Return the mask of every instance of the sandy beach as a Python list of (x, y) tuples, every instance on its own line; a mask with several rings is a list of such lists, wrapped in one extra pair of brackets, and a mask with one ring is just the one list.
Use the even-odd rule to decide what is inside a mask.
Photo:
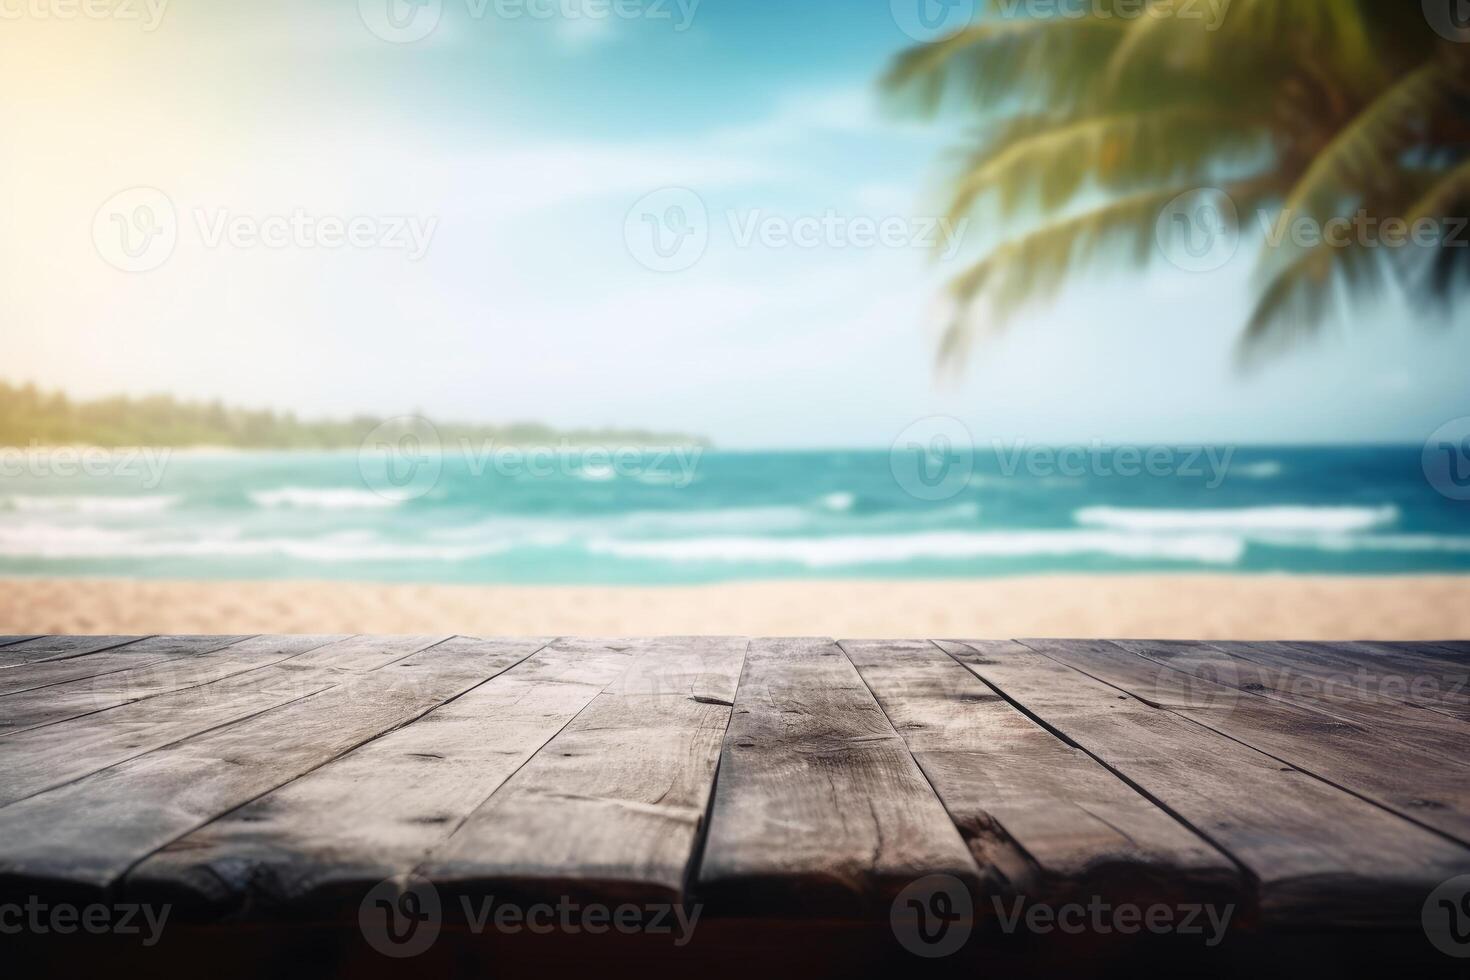
[(176, 582), (103, 579), (0, 579), (0, 633), (461, 633), (471, 635), (824, 635), (879, 638), (923, 636), (994, 638), (1029, 636), (1209, 639), (1438, 639), (1470, 637), (1470, 575), (1370, 578), (1279, 576), (1135, 576), (1113, 575), (974, 580), (821, 582), (799, 581), (652, 588), (425, 586), (297, 582)]

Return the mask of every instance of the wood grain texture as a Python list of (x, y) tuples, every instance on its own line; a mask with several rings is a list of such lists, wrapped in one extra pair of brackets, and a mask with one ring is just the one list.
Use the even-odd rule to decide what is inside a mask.
[(1418, 921), (1424, 897), (1445, 879), (1470, 871), (1470, 850), (1232, 739), (1130, 695), (1018, 643), (974, 642), (942, 645), (978, 675), (1052, 729), (1085, 750), (1230, 855), (1255, 878), (1260, 915), (1269, 926), (1333, 924), (1405, 928)]
[(1114, 641), (1116, 645), (1158, 665), (1169, 667), (1203, 683), (1189, 685), (1189, 698), (1208, 704), (1221, 699), (1212, 685), (1220, 685), (1259, 697), (1316, 711), (1340, 720), (1366, 727), (1370, 738), (1388, 740), (1443, 759), (1449, 764), (1463, 764), (1463, 747), (1470, 742), (1470, 724), (1411, 703), (1407, 698), (1411, 689), (1405, 678), (1375, 671), (1327, 681), (1294, 669), (1288, 648), (1277, 663), (1256, 662), (1239, 653), (1242, 647), (1257, 656), (1268, 653), (1276, 644), (1260, 643), (1239, 645), (1156, 641)]
[(1333, 644), (1299, 643), (1237, 644), (1220, 642), (1216, 646), (1250, 661), (1292, 670), (1337, 688), (1363, 687), (1364, 677), (1376, 680), (1380, 690), (1398, 701), (1464, 721), (1470, 721), (1470, 669), (1438, 657), (1426, 657), (1378, 644), (1337, 643)]
[(137, 636), (17, 636), (5, 638), (6, 642), (0, 644), (0, 669), (48, 660), (82, 656), (95, 651), (123, 645), (144, 638)]
[(606, 902), (680, 903), (705, 815), (747, 645), (743, 638), (642, 641), (630, 666), (482, 805), (424, 863), (419, 871), (443, 890), (516, 895), (524, 900), (545, 900), (569, 894)]
[(1243, 889), (1241, 872), (1231, 860), (1079, 749), (1069, 745), (1016, 709), (932, 642), (844, 641), (842, 645), (966, 838), (991, 887), (1008, 894), (1022, 894), (1035, 901), (1064, 902), (1081, 895), (1099, 895), (1114, 903), (1172, 896), (1176, 901), (1238, 901)]
[(43, 658), (38, 661), (15, 665), (0, 671), (0, 696), (17, 693), (212, 652), (248, 638), (244, 636), (158, 636), (127, 643), (124, 638), (106, 638), (120, 641), (86, 651), (87, 643), (65, 656)]
[(1022, 641), (1026, 646), (1124, 690), (1134, 696), (1250, 746), (1296, 768), (1374, 802), (1402, 816), (1470, 845), (1470, 765), (1462, 757), (1423, 753), (1395, 738), (1391, 727), (1350, 722), (1310, 706), (1289, 704), (1194, 677), (1154, 663), (1106, 641)]
[(345, 638), (338, 636), (255, 637), (215, 651), (181, 659), (174, 659), (0, 697), (0, 736), (48, 725), (141, 700), (218, 681), (290, 659), (302, 653)]
[(414, 722), (370, 742), (169, 844), (129, 874), (129, 892), (225, 911), (247, 907), (329, 907), (341, 897), (354, 908), (364, 892), (384, 879), (408, 874), (529, 759), (628, 666), (638, 647), (611, 641), (561, 640)]
[[(250, 673), (89, 714), (57, 724), (7, 736), (0, 741), (7, 751), (0, 753), (0, 807), (12, 803), (169, 744), (352, 681), (356, 677), (412, 655), (440, 640), (435, 637), (378, 638), (365, 643), (353, 638)], [(199, 641), (200, 648), (211, 648), (213, 641)]]
[(529, 644), (456, 639), (433, 647), (281, 707), (157, 749), (52, 790), (0, 808), (0, 839), (10, 842), (10, 850), (0, 857), (0, 891), (20, 894), (40, 880), (58, 881), (77, 891), (109, 889), (130, 868), (164, 846), (226, 812), (296, 778), (387, 731), (409, 722), (523, 660), (533, 650)]
[(701, 899), (724, 913), (771, 914), (820, 908), (829, 915), (884, 916), (898, 892), (925, 874), (951, 874), (978, 891), (981, 875), (967, 846), (906, 747), (841, 649), (829, 640), (759, 640), (752, 643), (722, 751), (718, 783), (698, 879)]

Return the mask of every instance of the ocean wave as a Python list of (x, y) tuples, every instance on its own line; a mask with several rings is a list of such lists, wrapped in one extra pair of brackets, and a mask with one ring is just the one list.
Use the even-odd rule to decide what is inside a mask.
[(181, 497), (173, 495), (129, 496), (78, 496), (0, 495), (0, 511), (13, 511), (25, 513), (74, 513), (92, 515), (132, 515), (163, 512), (180, 503)]
[(1296, 531), (1339, 533), (1370, 530), (1395, 523), (1400, 517), (1398, 507), (1385, 505), (1378, 507), (1327, 506), (1277, 506), (1239, 509), (1132, 509), (1102, 506), (1082, 508), (1073, 513), (1078, 525), (1133, 532), (1210, 531), (1242, 533)]
[(377, 509), (397, 506), (401, 502), (362, 488), (317, 488), (285, 487), (272, 490), (251, 492), (247, 495), (256, 506), (268, 509), (286, 508), (315, 510), (322, 509)]
[(1251, 537), (1253, 542), (1272, 546), (1337, 552), (1470, 553), (1470, 536), (1422, 534), (1377, 534), (1367, 535), (1333, 534), (1297, 535), (1285, 534), (1269, 534)]
[(601, 539), (588, 543), (589, 552), (631, 559), (658, 559), (677, 562), (711, 562), (792, 563), (814, 568), (906, 562), (921, 559), (958, 559), (992, 557), (1049, 557), (1099, 554), (1132, 559), (1156, 559), (1227, 565), (1238, 563), (1245, 550), (1244, 540), (1232, 535), (1153, 535), (1068, 530), (1057, 531), (938, 532), (904, 535), (838, 536), (818, 538), (713, 537), (666, 541)]

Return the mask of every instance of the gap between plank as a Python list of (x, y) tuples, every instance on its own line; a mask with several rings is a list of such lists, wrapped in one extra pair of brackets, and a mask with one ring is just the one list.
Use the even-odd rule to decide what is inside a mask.
[[(383, 730), (278, 784), (248, 799), (185, 830), (134, 860), (107, 886), (106, 893), (112, 895), (120, 888), (125, 889), (128, 876), (141, 864), (175, 842), (291, 783), (303, 778), (377, 740), (413, 724), (432, 713), (492, 681), (537, 655), (560, 639), (547, 642), (513, 663), (462, 692), (433, 705), (416, 715)], [(459, 637), (455, 634), (374, 669), (379, 670), (412, 656), (416, 656)], [(320, 691), (286, 703), (290, 705), (325, 692)], [(287, 705), (278, 705), (250, 717), (254, 717)], [(170, 744), (178, 744), (189, 739), (182, 739)]]
[[(1226, 847), (1124, 773), (1085, 747), (1078, 744), (1037, 714), (934, 641), (930, 641), (939, 649), (977, 677), (1007, 702), (1033, 721), (1069, 745), (1084, 753), (1144, 798), (1209, 844), (1240, 870), (1243, 883), (1248, 885), (1256, 906), (1260, 905), (1260, 882), (1258, 876)], [(962, 641), (953, 641), (968, 648), (978, 655), (983, 655), (971, 645)], [(1061, 664), (1067, 669), (1076, 670), (1069, 665)]]
[[(1470, 842), (1421, 821), (1363, 793), (1343, 785), (1304, 766), (1245, 741), (1171, 708), (1145, 700), (1127, 689), (1051, 656), (1018, 640), (1016, 642), (1032, 652), (1044, 657), (1061, 666), (1075, 671), (1124, 694), (1154, 710), (1162, 711), (1207, 731), (1238, 744), (1311, 777), (1326, 785), (1363, 801), (1391, 815), (1422, 828), (1454, 844), (1470, 849)], [(1131, 652), (1118, 647), (1121, 653), (1134, 656)]]

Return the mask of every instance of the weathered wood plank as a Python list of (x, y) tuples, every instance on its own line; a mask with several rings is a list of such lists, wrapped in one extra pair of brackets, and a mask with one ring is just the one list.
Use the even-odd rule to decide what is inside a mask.
[(244, 675), (83, 716), (59, 724), (10, 735), (0, 741), (6, 751), (0, 754), (0, 806), (7, 805), (174, 742), (343, 684), (363, 672), (371, 672), (429, 647), (439, 639), (430, 636), (344, 641)]
[(1215, 643), (1221, 648), (1255, 661), (1280, 666), (1289, 666), (1338, 685), (1360, 684), (1363, 677), (1374, 679), (1386, 688), (1389, 682), (1410, 692), (1399, 700), (1465, 721), (1470, 721), (1470, 672), (1465, 666), (1428, 658), (1373, 644), (1346, 643), (1324, 644), (1293, 642), (1262, 644)]
[(210, 653), (156, 663), (0, 697), (0, 737), (212, 682), (285, 661), (302, 653), (346, 638), (339, 636), (300, 636), (255, 637)]
[(389, 730), (408, 723), (523, 660), (540, 643), (480, 641), (457, 638), (374, 671), (360, 672), (353, 681), (136, 757), (76, 781), (0, 809), (0, 838), (8, 842), (0, 861), (0, 889), (13, 894), (45, 884), (83, 892), (112, 886), (128, 869), (158, 849), (228, 811), (286, 783)]
[(718, 781), (698, 881), (702, 900), (713, 910), (764, 915), (820, 907), (831, 915), (884, 916), (898, 892), (924, 874), (951, 874), (978, 891), (980, 872), (964, 841), (907, 749), (844, 653), (830, 640), (762, 640), (752, 643), (722, 751)]
[(0, 672), (0, 696), (18, 693), (134, 668), (209, 653), (245, 639), (247, 636), (157, 636), (85, 654), (13, 666)]
[(1426, 755), (1394, 737), (1391, 730), (1347, 721), (1311, 706), (1287, 704), (1200, 679), (1154, 663), (1104, 641), (1020, 641), (1028, 647), (1146, 701), (1248, 745), (1294, 767), (1372, 801), (1402, 816), (1470, 845), (1470, 770), (1459, 758)]
[(129, 892), (222, 912), (246, 906), (329, 905), (342, 895), (354, 905), (369, 888), (390, 877), (406, 875), (628, 666), (638, 646), (564, 639), (412, 723), (360, 747), (169, 844), (128, 874)]
[(585, 900), (680, 903), (685, 883), (713, 786), (720, 749), (734, 702), (747, 640), (693, 638), (647, 641), (629, 667), (479, 808), (422, 864), (421, 873), (444, 889), (545, 898), (569, 894)]
[(43, 636), (28, 638), (21, 638), (20, 642), (0, 648), (0, 670), (37, 663), (81, 657), (100, 651), (121, 647), (146, 638), (139, 636)]
[(19, 643), (40, 638), (40, 635), (6, 635), (0, 637), (0, 648), (10, 646)]
[(1242, 744), (1129, 695), (1017, 643), (972, 642), (942, 645), (970, 669), (1050, 728), (1091, 754), (1242, 864), (1256, 878), (1260, 915), (1268, 925), (1313, 925), (1414, 927), (1426, 895), (1445, 879), (1470, 871), (1470, 850)]
[[(1410, 689), (1395, 678), (1371, 675), (1336, 682), (1300, 672), (1291, 666), (1289, 650), (1278, 667), (1255, 662), (1213, 644), (1160, 641), (1112, 641), (1118, 646), (1159, 665), (1172, 668), (1205, 683), (1192, 686), (1187, 693), (1192, 702), (1212, 703), (1221, 700), (1215, 684), (1257, 696), (1326, 713), (1331, 717), (1368, 727), (1376, 737), (1389, 739), (1455, 762), (1463, 753), (1463, 747), (1470, 742), (1470, 724), (1407, 702)], [(1271, 644), (1247, 644), (1254, 653)]]
[(936, 791), (995, 888), (1045, 902), (1064, 902), (1078, 895), (1099, 895), (1114, 903), (1134, 900), (1239, 901), (1244, 889), (1240, 870), (1231, 860), (1081, 750), (1070, 746), (1013, 707), (967, 669), (930, 642), (843, 641), (842, 645)]

